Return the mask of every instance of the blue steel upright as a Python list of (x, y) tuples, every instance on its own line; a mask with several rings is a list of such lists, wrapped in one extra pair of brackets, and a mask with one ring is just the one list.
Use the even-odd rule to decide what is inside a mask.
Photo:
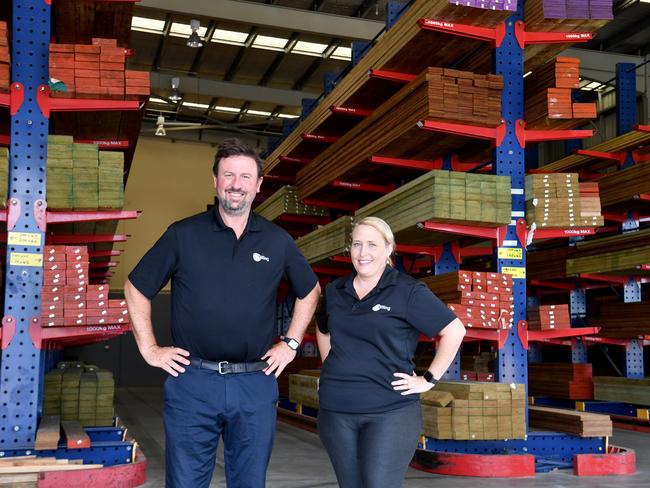
[[(637, 104), (636, 77), (635, 64), (631, 63), (617, 63), (616, 68), (616, 88), (615, 92), (616, 110), (617, 137), (631, 131), (633, 126), (637, 124)], [(631, 167), (634, 163), (629, 152), (622, 166), (624, 168)]]
[[(524, 54), (515, 37), (515, 23), (523, 17), (523, 2), (519, 2), (518, 11), (506, 20), (506, 35), (501, 45), (495, 51), (495, 73), (503, 75), (504, 87), (502, 93), (502, 117), (506, 123), (506, 134), (500, 146), (495, 149), (496, 175), (510, 176), (512, 191), (512, 211), (515, 216), (523, 215), (525, 208), (524, 181), (525, 175), (525, 153), (518, 141), (515, 130), (517, 121), (524, 118)], [(503, 348), (499, 349), (496, 373), (496, 378), (498, 382), (527, 384), (528, 374), (527, 352), (523, 347), (517, 333), (519, 321), (526, 319), (526, 279), (516, 278), (513, 282), (514, 308), (514, 326), (509, 330), (508, 337)], [(497, 259), (497, 271), (501, 273), (504, 267), (526, 268), (526, 252), (518, 241), (513, 218), (509, 224), (504, 247), (515, 247), (521, 249), (522, 259), (518, 260), (508, 259)]]
[[(6, 268), (5, 306), (3, 320), (3, 338), (0, 412), (2, 419), (0, 434), (0, 450), (33, 448), (40, 402), (39, 393), (42, 387), (41, 364), (45, 356), (33, 345), (30, 335), (30, 326), (39, 326), (42, 276), (42, 260), (45, 235), (37, 223), (36, 214), (39, 210), (44, 212), (48, 120), (41, 112), (37, 103), (37, 91), (40, 85), (46, 85), (48, 76), (50, 28), (50, 6), (43, 0), (13, 0), (12, 21), (12, 60), (11, 70), (12, 90), (16, 93), (22, 92), (24, 99), (17, 111), (11, 118), (11, 129), (8, 221), (15, 215), (15, 223), (8, 222), (8, 236)], [(15, 326), (15, 331), (7, 345), (5, 337)]]

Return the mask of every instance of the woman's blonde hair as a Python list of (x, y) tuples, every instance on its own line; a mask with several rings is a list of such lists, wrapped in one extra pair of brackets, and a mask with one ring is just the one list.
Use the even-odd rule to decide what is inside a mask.
[[(386, 245), (391, 246), (393, 253), (395, 250), (395, 241), (393, 232), (389, 225), (381, 218), (371, 216), (369, 217), (365, 217), (353, 223), (352, 232), (360, 225), (366, 225), (372, 227), (380, 233), (385, 241)], [(387, 265), (392, 266), (394, 265), (390, 256), (387, 260)]]

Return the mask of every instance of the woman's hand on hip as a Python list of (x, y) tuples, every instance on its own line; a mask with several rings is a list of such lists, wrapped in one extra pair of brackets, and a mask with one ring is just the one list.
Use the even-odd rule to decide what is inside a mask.
[(423, 393), (432, 389), (434, 385), (425, 380), (423, 376), (419, 376), (414, 373), (411, 375), (404, 373), (396, 372), (393, 376), (401, 378), (392, 382), (393, 389), (401, 392), (401, 395), (407, 395)]

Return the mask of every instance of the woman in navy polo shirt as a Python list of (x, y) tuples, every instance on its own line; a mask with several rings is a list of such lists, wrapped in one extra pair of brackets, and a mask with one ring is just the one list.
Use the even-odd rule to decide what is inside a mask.
[[(356, 223), (352, 232), (351, 257), (355, 272), (330, 283), (325, 290), (325, 306), (319, 317), (317, 336), (323, 366), (320, 379), (319, 434), (334, 467), (341, 488), (400, 488), (417, 445), (422, 425), (419, 394), (431, 389), (453, 361), (465, 333), (464, 325), (423, 283), (392, 268), (390, 258), (395, 246), (393, 234), (387, 223), (377, 217), (367, 217)], [(441, 336), (435, 356), (424, 376), (415, 375), (413, 359), (420, 333), (431, 338)]]

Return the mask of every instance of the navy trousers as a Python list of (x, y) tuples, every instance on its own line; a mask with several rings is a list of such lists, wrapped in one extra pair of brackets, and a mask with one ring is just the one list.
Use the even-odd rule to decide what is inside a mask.
[(274, 439), (278, 388), (275, 375), (268, 376), (261, 372), (222, 375), (217, 372), (188, 366), (185, 372), (176, 377), (168, 377), (165, 383), (164, 423), (166, 438), (166, 488), (209, 488), (216, 460), (216, 452), (220, 436), (224, 443), (225, 471), (228, 488), (264, 488), (265, 477)]

